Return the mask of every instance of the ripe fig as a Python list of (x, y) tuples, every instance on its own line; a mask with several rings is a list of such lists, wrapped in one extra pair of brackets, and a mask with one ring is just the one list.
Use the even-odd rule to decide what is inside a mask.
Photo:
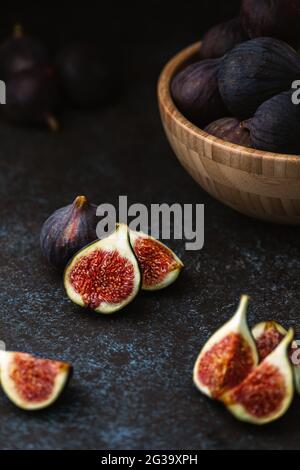
[(295, 47), (299, 44), (300, 37), (299, 33), (300, 11), (300, 4), (298, 0), (243, 0), (241, 8), (241, 18), (243, 26), (249, 37), (253, 38), (266, 36), (280, 39), (290, 44)]
[(73, 203), (57, 210), (44, 222), (41, 232), (40, 239), (41, 251), (51, 264), (58, 268), (64, 268), (70, 259), (82, 248), (97, 239), (96, 230), (97, 223), (96, 210), (97, 206), (89, 203), (85, 196), (77, 196)]
[(123, 224), (119, 224), (116, 229), (111, 235), (104, 239), (96, 241), (84, 248), (75, 255), (66, 268), (64, 276), (64, 283), (66, 291), (70, 299), (75, 303), (83, 307), (87, 307), (100, 313), (106, 314), (113, 313), (123, 308), (136, 297), (140, 287), (141, 278), (138, 263), (131, 247), (129, 240), (128, 227)]
[(220, 23), (214, 26), (206, 32), (202, 40), (200, 51), (200, 55), (201, 59), (208, 59), (217, 58), (221, 57), (235, 46), (240, 43), (248, 39), (242, 27), (239, 16), (228, 21)]
[(62, 392), (70, 377), (72, 372), (72, 368), (68, 363), (64, 362), (38, 358), (27, 353), (2, 351), (1, 354), (1, 363), (0, 374), (1, 384), (4, 392), (11, 401), (17, 406), (25, 410), (36, 410), (48, 407), (55, 402)]
[(218, 85), (218, 73), (220, 65), (220, 59), (208, 59), (190, 65), (184, 69), (177, 75), (174, 78), (171, 84), (171, 90), (174, 101), (178, 108), (187, 118), (200, 127), (205, 126), (215, 120), (228, 115), (228, 112), (220, 96)]
[(223, 398), (223, 400), (229, 411), (240, 420), (250, 422), (254, 424), (265, 424), (275, 420), (282, 416), (287, 410), (291, 404), (294, 392), (293, 375), (291, 364), (288, 355), (288, 349), (293, 338), (293, 331), (291, 328), (288, 333), (273, 352), (266, 357), (238, 386), (228, 392)]
[(219, 87), (220, 93), (225, 104), (231, 113), (236, 117), (242, 119), (251, 118), (260, 105), (273, 96), (287, 90), (291, 89), (292, 82), (300, 77), (300, 56), (290, 46), (279, 40), (271, 38), (257, 38), (243, 43), (237, 46), (225, 55), (221, 63), (219, 70)]
[(31, 70), (37, 67), (46, 65), (48, 62), (48, 53), (42, 44), (36, 39), (24, 34), (22, 26), (18, 23), (14, 29), (12, 36), (7, 39), (0, 47), (0, 78), (5, 81), (15, 74), (21, 72)]
[(251, 147), (251, 142), (250, 133), (241, 123), (237, 118), (222, 118), (208, 125), (204, 130), (208, 133), (225, 141), (233, 143), (239, 145), (247, 147)]
[(179, 275), (183, 265), (179, 258), (167, 247), (162, 243), (154, 238), (143, 233), (130, 230), (129, 234), (131, 244), (140, 266), (142, 277), (142, 289), (152, 291), (161, 289), (167, 287), (175, 281)]
[(256, 149), (278, 153), (295, 154), (300, 154), (300, 142), (299, 138), (300, 132), (300, 105), (293, 104), (292, 99), (292, 91), (288, 91), (275, 96), (264, 103), (258, 108), (253, 118), (245, 121), (242, 125), (250, 131), (252, 145)]
[(255, 340), (260, 362), (266, 358), (279, 344), (286, 335), (287, 331), (280, 325), (274, 321), (268, 321), (257, 324), (252, 330), (252, 334)]
[(201, 392), (212, 398), (221, 399), (224, 394), (241, 383), (255, 367), (258, 363), (258, 356), (255, 344), (248, 326), (246, 317), (247, 313), (248, 297), (244, 295), (241, 299), (238, 309), (232, 318), (210, 338), (203, 348), (198, 357), (194, 367), (194, 383)]
[(5, 117), (10, 121), (18, 123), (30, 124), (45, 123), (53, 130), (58, 130), (58, 123), (53, 114), (58, 104), (58, 92), (55, 74), (53, 69), (49, 67), (42, 67), (14, 74), (6, 83), (6, 104), (2, 106), (2, 111)]
[(76, 106), (83, 107), (94, 107), (108, 99), (111, 86), (112, 79), (108, 65), (103, 61), (97, 48), (91, 44), (85, 43), (73, 43), (64, 48), (59, 55), (57, 59), (57, 66), (62, 85), (66, 95), (70, 102)]
[[(252, 330), (252, 334), (255, 340), (259, 356), (260, 361), (264, 360), (279, 344), (282, 340), (287, 334), (287, 330), (277, 323), (273, 321), (268, 321), (257, 324)], [(296, 390), (300, 395), (300, 350), (296, 341), (293, 341), (290, 348), (289, 353), (290, 358), (293, 368), (295, 383)]]

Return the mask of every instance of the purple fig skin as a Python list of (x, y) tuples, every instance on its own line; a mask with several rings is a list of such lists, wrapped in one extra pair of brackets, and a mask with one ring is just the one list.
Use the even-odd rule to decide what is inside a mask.
[(209, 59), (222, 57), (226, 53), (238, 44), (245, 41), (245, 40), (249, 39), (242, 27), (239, 16), (228, 21), (220, 23), (214, 26), (206, 32), (202, 40), (200, 51), (200, 59)]
[(36, 39), (24, 33), (21, 25), (17, 24), (14, 29), (13, 33), (10, 37), (6, 39), (0, 47), (0, 69), (1, 79), (5, 81), (17, 73), (24, 72), (40, 66), (46, 65), (49, 61), (48, 53), (43, 45)]
[(295, 50), (284, 42), (277, 39), (263, 37), (250, 40), (240, 44), (226, 54), (221, 63), (218, 76), (220, 93), (224, 102), (232, 115), (243, 120), (252, 117), (261, 104), (272, 97), (291, 88), (293, 81), (299, 79), (300, 75), (300, 57)]
[(2, 106), (2, 111), (7, 120), (15, 123), (30, 124), (39, 124), (43, 123), (48, 125), (53, 130), (57, 130), (58, 126), (53, 114), (57, 107), (59, 98), (58, 88), (55, 73), (52, 68), (47, 66), (26, 71), (14, 74), (6, 83), (6, 104)]
[(293, 104), (292, 99), (293, 91), (288, 91), (275, 96), (261, 105), (252, 118), (241, 124), (250, 131), (252, 146), (257, 149), (270, 152), (296, 155), (300, 155), (300, 105)]
[(241, 19), (244, 29), (251, 38), (261, 37), (266, 36), (280, 39), (297, 48), (300, 43), (299, 23), (300, 21), (300, 4), (299, 0), (243, 0), (241, 7)]
[(242, 126), (241, 122), (237, 118), (222, 118), (212, 123), (203, 130), (208, 133), (225, 141), (246, 147), (252, 148), (250, 134), (249, 130)]
[(213, 121), (229, 114), (223, 102), (219, 92), (218, 83), (218, 75), (220, 63), (220, 59), (208, 59), (206, 60), (197, 62), (188, 66), (175, 76), (171, 84), (171, 92), (175, 103), (182, 114), (193, 123), (199, 127), (204, 127)]
[(73, 203), (54, 212), (44, 223), (41, 231), (40, 240), (40, 244), (42, 252), (46, 259), (54, 266), (60, 269), (64, 268), (72, 257), (82, 248), (97, 239), (96, 228), (98, 221), (96, 214), (97, 206), (89, 203), (85, 196), (78, 196)]

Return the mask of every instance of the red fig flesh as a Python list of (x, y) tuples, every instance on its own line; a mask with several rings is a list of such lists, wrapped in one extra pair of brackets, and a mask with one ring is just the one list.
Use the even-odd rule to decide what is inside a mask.
[(282, 416), (290, 406), (294, 392), (292, 367), (288, 357), (288, 349), (293, 337), (293, 330), (289, 330), (288, 334), (284, 338), (273, 352), (269, 355), (247, 376), (243, 382), (224, 396), (223, 401), (234, 416), (241, 420), (250, 422), (256, 424), (265, 424), (275, 420)]
[(89, 308), (98, 312), (108, 314), (121, 309), (135, 298), (139, 290), (141, 280), (139, 267), (129, 241), (128, 227), (123, 224), (119, 224), (115, 232), (105, 239), (98, 240), (84, 248), (76, 254), (67, 267), (64, 276), (64, 282), (67, 294), (73, 302), (81, 306)]
[(26, 353), (14, 352), (1, 352), (1, 370), (0, 374), (3, 391), (12, 402), (19, 407), (26, 410), (35, 410), (44, 408), (51, 405), (56, 400), (63, 390), (70, 376), (72, 369), (70, 365), (64, 362), (38, 358)]
[[(252, 330), (252, 334), (256, 342), (257, 348), (259, 355), (260, 361), (264, 360), (267, 356), (273, 352), (282, 340), (288, 333), (286, 329), (279, 324), (274, 321), (268, 321), (257, 324)], [(296, 340), (292, 342), (289, 352), (290, 361), (291, 361), (294, 374), (296, 391), (300, 394), (300, 350), (298, 346)]]
[(259, 356), (260, 361), (264, 360), (270, 353), (274, 351), (281, 341), (286, 335), (287, 331), (277, 323), (273, 321), (269, 321), (267, 322), (263, 322), (257, 325), (252, 329), (252, 333), (255, 340)]
[(130, 230), (130, 241), (140, 266), (142, 275), (142, 289), (147, 290), (158, 290), (167, 287), (175, 281), (179, 275), (183, 265), (179, 258), (167, 247), (162, 243), (154, 238), (143, 233)]
[(238, 310), (232, 318), (210, 338), (200, 353), (194, 367), (194, 383), (201, 392), (213, 398), (221, 399), (224, 393), (241, 383), (248, 375), (258, 363), (258, 357), (254, 341), (249, 330), (246, 319), (248, 300), (248, 296), (242, 296)]

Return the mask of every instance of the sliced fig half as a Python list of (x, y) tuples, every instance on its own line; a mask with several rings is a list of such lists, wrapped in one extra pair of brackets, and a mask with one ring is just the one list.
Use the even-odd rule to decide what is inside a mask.
[(118, 224), (116, 230), (108, 237), (90, 244), (77, 253), (72, 259), (65, 270), (64, 279), (64, 283), (67, 294), (72, 301), (80, 306), (89, 308), (97, 312), (105, 314), (113, 313), (121, 309), (131, 302), (136, 296), (140, 287), (141, 277), (138, 263), (129, 241), (128, 227), (123, 224)]
[(240, 384), (256, 366), (258, 363), (258, 356), (254, 340), (249, 329), (247, 322), (247, 310), (249, 298), (243, 294), (238, 308), (233, 317), (212, 336), (204, 346), (197, 359), (194, 368), (194, 383), (200, 391), (211, 398), (220, 399), (226, 392)]
[(235, 388), (224, 395), (223, 400), (229, 411), (238, 419), (256, 424), (265, 424), (275, 420), (282, 416), (287, 410), (291, 404), (294, 392), (293, 373), (291, 363), (288, 356), (288, 350), (294, 335), (293, 329), (290, 329), (286, 336), (282, 340), (274, 351), (265, 358), (245, 379), (242, 383)]
[(142, 232), (130, 230), (130, 241), (140, 266), (142, 275), (142, 289), (152, 291), (162, 289), (173, 283), (178, 277), (183, 266), (183, 264), (180, 259), (176, 256), (174, 252), (165, 245), (156, 239)]
[(17, 406), (25, 410), (36, 410), (48, 407), (55, 402), (62, 392), (70, 377), (73, 368), (66, 362), (38, 358), (27, 353), (2, 351), (0, 356), (1, 360), (0, 375), (1, 384), (4, 392), (11, 401)]
[[(287, 330), (275, 321), (269, 321), (265, 322), (262, 322), (258, 324), (252, 329), (252, 333), (256, 343), (260, 361), (264, 360), (268, 355), (274, 351), (281, 341), (287, 334)], [(300, 350), (296, 341), (293, 341), (290, 347), (289, 355), (293, 368), (295, 383), (296, 390), (300, 395)]]

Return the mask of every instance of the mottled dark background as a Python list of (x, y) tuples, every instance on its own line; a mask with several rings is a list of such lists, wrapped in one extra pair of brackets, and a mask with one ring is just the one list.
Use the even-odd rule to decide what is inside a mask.
[[(192, 368), (198, 352), (205, 341), (234, 311), (241, 293), (249, 293), (253, 300), (250, 311), (251, 324), (271, 317), (285, 324), (297, 326), (300, 311), (299, 286), (300, 261), (299, 229), (268, 225), (246, 218), (223, 206), (203, 192), (181, 168), (167, 142), (160, 123), (156, 99), (156, 83), (161, 68), (172, 55), (188, 44), (197, 40), (208, 26), (235, 13), (240, 2), (201, 0), (177, 3), (171, 1), (121, 2), (108, 6), (101, 2), (72, 3), (23, 2), (1, 5), (0, 32), (4, 38), (16, 21), (22, 21), (27, 29), (43, 39), (54, 52), (69, 39), (90, 38), (98, 42), (107, 57), (113, 58), (119, 72), (115, 96), (110, 105), (96, 112), (68, 111), (61, 116), (62, 131), (55, 136), (43, 129), (22, 129), (0, 122), (0, 337), (10, 349), (18, 349), (72, 362), (75, 369), (74, 378), (65, 394), (52, 408), (36, 413), (27, 413), (17, 409), (1, 395), (0, 449), (299, 449), (300, 399), (296, 400), (285, 417), (272, 425), (260, 428), (238, 422), (222, 406), (207, 399), (198, 393), (192, 383)], [(170, 243), (187, 266), (176, 284), (160, 293), (143, 293), (124, 311), (109, 317), (93, 314), (72, 305), (63, 292), (61, 277), (44, 262), (39, 251), (39, 233), (42, 222), (55, 209), (69, 202), (79, 193), (87, 194), (95, 203), (106, 202), (117, 203), (119, 194), (127, 194), (130, 202), (205, 203), (205, 248), (200, 252), (185, 252), (184, 242)]]

